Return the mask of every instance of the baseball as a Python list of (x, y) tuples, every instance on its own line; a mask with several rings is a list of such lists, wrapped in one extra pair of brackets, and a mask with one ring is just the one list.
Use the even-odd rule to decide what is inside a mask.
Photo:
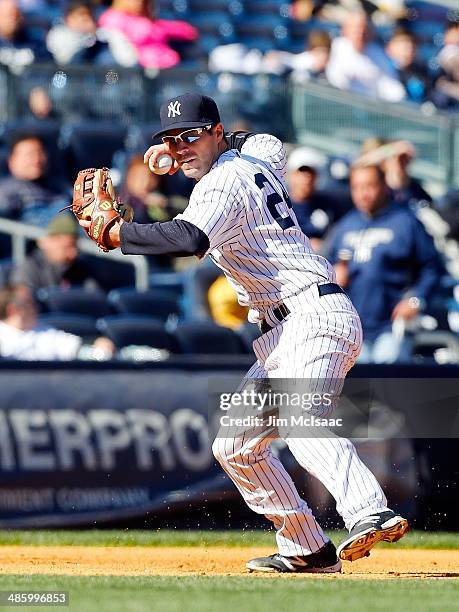
[(154, 157), (150, 157), (149, 162), (149, 167), (152, 172), (159, 175), (163, 175), (169, 172), (173, 164), (173, 159), (168, 153), (164, 153), (159, 155), (154, 164), (153, 161)]

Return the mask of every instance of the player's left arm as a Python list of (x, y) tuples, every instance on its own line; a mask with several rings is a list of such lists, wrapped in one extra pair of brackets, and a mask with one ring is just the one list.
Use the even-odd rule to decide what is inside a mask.
[(119, 236), (121, 251), (125, 254), (155, 255), (164, 254), (175, 256), (186, 256), (195, 255), (200, 258), (206, 253), (209, 247), (209, 237), (195, 225), (184, 220), (174, 219), (170, 221), (149, 224), (129, 223), (122, 223), (120, 227)]

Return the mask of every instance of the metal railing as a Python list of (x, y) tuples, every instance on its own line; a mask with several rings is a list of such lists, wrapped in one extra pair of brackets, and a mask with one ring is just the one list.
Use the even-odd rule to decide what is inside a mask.
[(453, 115), (433, 111), (429, 115), (420, 107), (389, 103), (361, 96), (335, 89), (327, 85), (318, 83), (308, 83), (304, 85), (292, 84), (292, 120), (294, 132), (301, 143), (316, 147), (331, 155), (357, 155), (362, 143), (366, 138), (374, 136), (390, 139), (405, 139), (413, 143), (417, 150), (417, 157), (412, 166), (412, 173), (422, 179), (431, 181), (442, 185), (459, 184), (459, 142), (456, 137), (457, 121)]
[[(141, 291), (149, 289), (149, 268), (147, 259), (143, 256), (139, 255), (124, 255), (118, 251), (103, 252), (91, 241), (83, 236), (78, 239), (78, 247), (80, 251), (90, 255), (107, 259), (116, 262), (133, 265), (135, 273), (135, 286), (137, 290)], [(0, 233), (10, 235), (12, 242), (12, 255), (13, 263), (17, 264), (23, 261), (27, 256), (27, 240), (36, 240), (46, 235), (46, 229), (15, 221), (0, 218)]]

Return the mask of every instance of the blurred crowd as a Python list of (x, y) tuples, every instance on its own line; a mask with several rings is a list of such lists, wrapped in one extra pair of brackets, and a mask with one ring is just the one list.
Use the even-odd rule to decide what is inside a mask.
[[(108, 266), (80, 252), (78, 240), (83, 236), (71, 216), (58, 212), (71, 202), (71, 178), (82, 165), (109, 165), (120, 197), (134, 208), (136, 222), (168, 221), (184, 209), (194, 184), (179, 173), (174, 176), (154, 176), (143, 163), (143, 155), (152, 130), (139, 138), (136, 146), (125, 147), (126, 126), (110, 124), (94, 137), (91, 125), (78, 124), (67, 136), (66, 148), (61, 144), (62, 131), (46, 89), (30, 87), (29, 104), (34, 120), (29, 131), (21, 121), (7, 133), (5, 150), (0, 150), (0, 217), (42, 227), (45, 234), (35, 243), (29, 240), (26, 259), (14, 264), (9, 236), (0, 233), (0, 356), (21, 359), (113, 358), (129, 347), (148, 344), (140, 358), (153, 360), (174, 352), (248, 353), (257, 329), (246, 323), (247, 311), (237, 303), (234, 292), (213, 264), (159, 257), (149, 257), (151, 293), (130, 295), (134, 279), (115, 263)], [(289, 146), (286, 178), (296, 218), (315, 250), (332, 260), (339, 283), (348, 291), (361, 316), (366, 336), (361, 362), (382, 363), (431, 359), (438, 363), (459, 362), (459, 295), (455, 290), (459, 277), (459, 196), (455, 189), (438, 198), (409, 172), (417, 150), (405, 139), (386, 141), (377, 135), (361, 143), (360, 153), (352, 158), (330, 158), (314, 148)], [(435, 37), (436, 52), (431, 56), (419, 53), (419, 43), (406, 2), (296, 0), (289, 8), (287, 19), (298, 24), (322, 23), (323, 27), (308, 28), (306, 49), (280, 47), (273, 36), (271, 46), (256, 48), (255, 38), (207, 47), (209, 71), (283, 74), (301, 82), (311, 79), (327, 80), (334, 87), (394, 102), (411, 102), (454, 111), (459, 101), (459, 17), (445, 21)], [(165, 69), (200, 58), (183, 50), (206, 40), (206, 28), (193, 20), (192, 1), (181, 3), (184, 19), (162, 19), (162, 6), (138, 0), (115, 0), (109, 5), (96, 2), (47, 2), (43, 0), (0, 0), (0, 61), (14, 71), (18, 66), (42, 62)], [(225, 128), (258, 130), (245, 119)], [(192, 325), (174, 336), (176, 325)], [(93, 312), (96, 294), (101, 309)], [(198, 340), (191, 338), (198, 327), (201, 335)]]
[[(459, 102), (459, 12), (434, 5), (437, 11), (431, 14), (408, 6), (416, 2), (364, 0), (298, 0), (290, 5), (280, 0), (264, 4), (253, 0), (243, 3), (210, 1), (193, 4), (194, 0), (152, 2), (147, 0), (114, 0), (107, 4), (96, 0), (46, 1), (0, 0), (0, 62), (15, 71), (34, 62), (54, 62), (59, 66), (88, 64), (104, 66), (139, 67), (149, 70), (161, 70), (180, 65), (208, 67), (212, 71), (220, 72), (292, 74), (294, 80), (323, 79), (335, 87), (393, 102), (429, 103), (440, 109), (457, 109)], [(297, 49), (303, 35), (302, 49)], [(182, 15), (185, 19), (170, 19)]]

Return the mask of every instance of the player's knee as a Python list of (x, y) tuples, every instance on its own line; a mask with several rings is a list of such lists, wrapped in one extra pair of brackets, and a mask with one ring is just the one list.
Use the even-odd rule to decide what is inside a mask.
[(216, 460), (221, 464), (225, 463), (226, 459), (226, 450), (225, 452), (226, 440), (223, 438), (216, 438), (212, 445), (212, 452)]
[(212, 446), (212, 451), (215, 458), (222, 466), (231, 464), (231, 462), (235, 460), (238, 455), (237, 448), (234, 440), (229, 439), (225, 438), (216, 438)]

